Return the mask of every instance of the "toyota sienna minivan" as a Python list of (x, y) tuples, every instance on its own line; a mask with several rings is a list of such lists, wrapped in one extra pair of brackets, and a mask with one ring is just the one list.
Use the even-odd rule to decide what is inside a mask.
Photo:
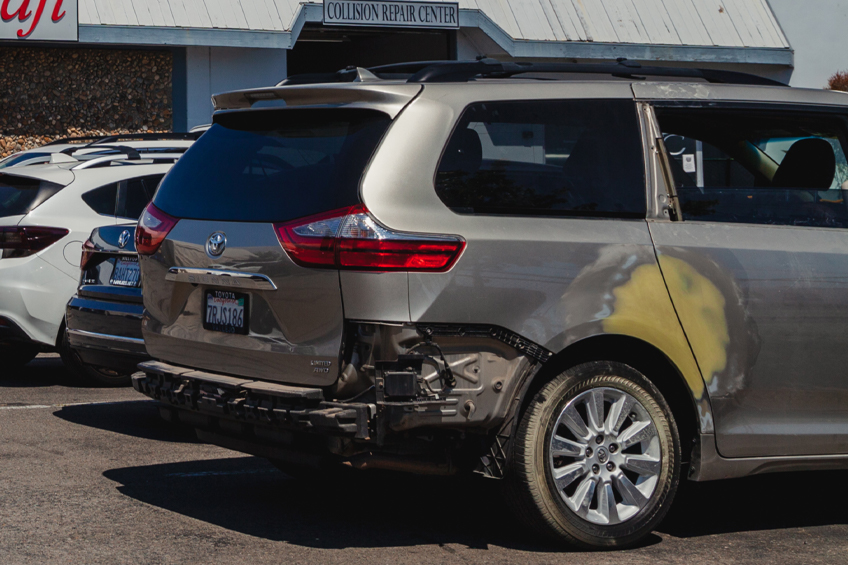
[(201, 440), (271, 459), (283, 470), (387, 469), (426, 474), (478, 473), (504, 481), (507, 503), (530, 528), (578, 546), (597, 548), (630, 546), (650, 532), (667, 513), (680, 480), (706, 481), (775, 471), (848, 467), (848, 340), (845, 336), (848, 300), (848, 97), (840, 93), (790, 88), (763, 78), (719, 71), (641, 67), (632, 63), (605, 66), (505, 63), (483, 60), (392, 66), (289, 79), (278, 86), (216, 95), (214, 123), (167, 175), (136, 229), (144, 298), (143, 336), (151, 360), (133, 378), (136, 389), (162, 402), (162, 416), (194, 425)]

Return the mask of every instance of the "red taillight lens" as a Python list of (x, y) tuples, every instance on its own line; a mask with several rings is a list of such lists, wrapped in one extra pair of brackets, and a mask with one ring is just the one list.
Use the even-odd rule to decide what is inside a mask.
[(82, 252), (80, 265), (82, 272), (86, 270), (90, 261), (91, 261), (97, 251), (95, 246), (91, 240), (86, 240), (82, 246)]
[(9, 226), (0, 228), (0, 247), (3, 251), (3, 258), (27, 256), (45, 249), (67, 235), (69, 230), (62, 228), (58, 228), (35, 226)]
[(452, 268), (466, 244), (460, 237), (416, 234), (397, 232), (379, 225), (370, 215), (365, 207), (360, 205), (280, 224), (274, 224), (280, 243), (293, 261), (304, 267), (380, 271), (414, 271), (443, 272)]
[(336, 238), (342, 224), (354, 207), (349, 207), (300, 219), (293, 222), (274, 225), (282, 246), (293, 261), (302, 266), (332, 268), (337, 268), (335, 254)]
[(141, 255), (152, 255), (157, 251), (164, 240), (177, 223), (178, 219), (166, 214), (150, 203), (145, 209), (140, 218), (135, 234), (135, 241), (136, 251)]

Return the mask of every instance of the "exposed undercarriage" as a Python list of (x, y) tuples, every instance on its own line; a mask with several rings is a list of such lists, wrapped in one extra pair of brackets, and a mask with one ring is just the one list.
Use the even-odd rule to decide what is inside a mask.
[[(162, 416), (194, 426), (202, 440), (271, 459), (309, 465), (339, 463), (362, 469), (377, 468), (426, 473), (447, 474), (473, 469), (491, 476), (502, 477), (508, 432), (522, 384), (552, 353), (500, 327), (476, 325), (383, 324), (352, 322), (347, 325), (340, 375), (332, 387), (316, 388), (288, 385), (200, 371), (160, 362), (140, 364), (142, 371), (133, 377), (133, 385), (139, 391), (162, 402)], [(331, 370), (317, 362), (315, 372)]]

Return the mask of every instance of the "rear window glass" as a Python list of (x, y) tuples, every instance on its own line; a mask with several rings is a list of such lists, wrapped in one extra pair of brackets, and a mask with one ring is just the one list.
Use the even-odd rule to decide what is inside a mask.
[(444, 203), (457, 213), (517, 215), (628, 217), (639, 218), (645, 216), (646, 200), (641, 142), (634, 102), (627, 100), (578, 100), (544, 101), (527, 101), (475, 103), (466, 109), (447, 145), (435, 179), (437, 193)]
[(386, 114), (372, 110), (348, 109), (274, 109), (216, 115), (214, 124), (185, 154), (162, 181), (154, 200), (155, 206), (177, 218), (267, 222), (285, 221), (359, 203), (359, 182), (368, 161), (391, 121)]
[(28, 214), (38, 206), (62, 189), (62, 185), (36, 179), (0, 174), (0, 217)]

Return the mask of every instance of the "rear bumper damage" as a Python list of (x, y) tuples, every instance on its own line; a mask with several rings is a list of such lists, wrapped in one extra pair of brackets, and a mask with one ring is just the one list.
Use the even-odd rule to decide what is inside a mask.
[(242, 430), (245, 426), (253, 426), (256, 437), (269, 437), (269, 429), (275, 429), (317, 433), (363, 440), (372, 439), (376, 408), (374, 404), (325, 402), (322, 389), (286, 385), (226, 376), (199, 371), (155, 361), (139, 364), (140, 372), (132, 376), (132, 384), (136, 390), (167, 405), (190, 414), (186, 421), (198, 422), (218, 420), (222, 428)]

